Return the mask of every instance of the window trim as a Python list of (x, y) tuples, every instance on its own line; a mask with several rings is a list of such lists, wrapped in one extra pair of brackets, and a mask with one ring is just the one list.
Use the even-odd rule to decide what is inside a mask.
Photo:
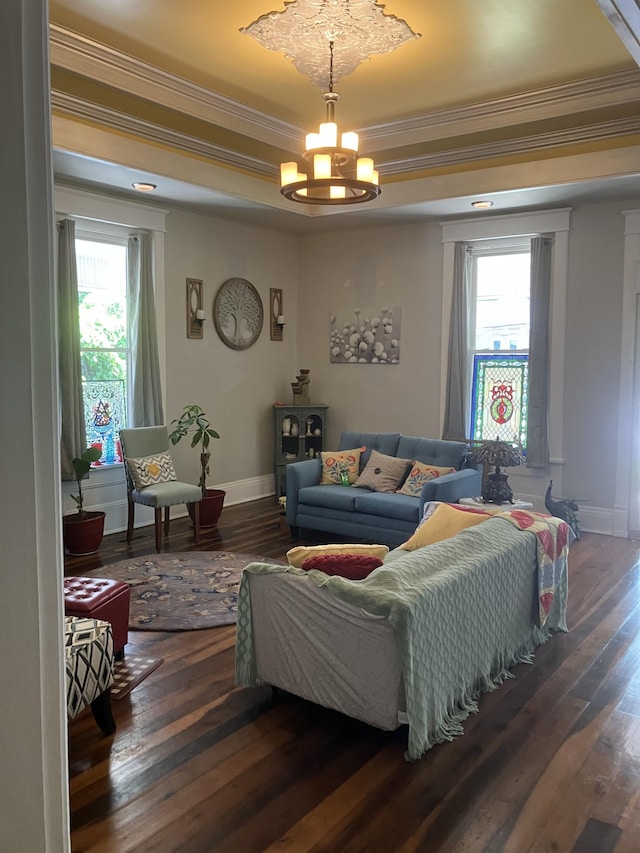
[[(125, 238), (141, 231), (151, 232), (154, 270), (155, 297), (161, 389), (164, 401), (166, 398), (166, 319), (165, 276), (165, 242), (166, 220), (169, 210), (112, 198), (95, 193), (64, 186), (56, 185), (54, 191), (55, 221), (65, 218), (76, 220), (76, 230), (84, 234), (91, 230), (96, 238), (105, 233), (118, 233)], [(123, 464), (116, 464), (92, 469), (92, 476), (101, 482), (99, 486), (89, 483), (85, 488), (99, 488), (113, 483), (110, 472), (116, 469), (120, 471), (117, 481), (123, 481)], [(94, 505), (106, 507), (110, 505), (111, 499), (100, 492), (101, 497)]]
[(479, 248), (483, 245), (489, 247), (491, 241), (503, 240), (507, 246), (508, 241), (552, 233), (554, 240), (552, 267), (552, 287), (550, 346), (550, 371), (551, 377), (549, 413), (550, 419), (549, 439), (550, 449), (550, 464), (564, 465), (563, 450), (563, 420), (566, 300), (568, 272), (568, 254), (571, 207), (525, 213), (501, 215), (441, 222), (443, 249), (443, 276), (442, 299), (440, 423), (440, 434), (443, 428), (445, 411), (448, 356), (448, 337), (453, 287), (454, 248), (456, 242), (476, 243)]

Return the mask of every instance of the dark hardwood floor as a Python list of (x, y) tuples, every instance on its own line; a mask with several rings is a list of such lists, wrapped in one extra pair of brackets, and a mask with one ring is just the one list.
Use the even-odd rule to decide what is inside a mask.
[[(271, 696), (268, 688), (247, 690), (234, 688), (234, 627), (179, 633), (131, 632), (129, 650), (164, 658), (164, 663), (126, 699), (113, 703), (118, 729), (113, 737), (102, 736), (88, 711), (69, 724), (72, 842), (74, 851), (149, 851), (197, 853), (252, 853), (258, 851), (345, 853), (349, 851), (416, 851), (456, 853), (548, 851), (582, 853), (638, 853), (640, 844), (640, 543), (587, 533), (570, 550), (569, 634), (556, 636), (537, 651), (533, 665), (517, 665), (513, 679), (480, 698), (480, 712), (466, 720), (464, 736), (431, 750), (417, 763), (404, 761), (405, 734), (402, 729), (390, 735), (286, 694)], [(217, 531), (205, 532), (198, 550), (232, 550), (282, 559), (292, 543), (274, 497), (224, 509)], [(80, 574), (126, 557), (154, 552), (153, 527), (137, 531), (130, 549), (122, 533), (106, 537), (97, 556), (67, 559), (67, 574)], [(195, 548), (188, 519), (173, 520), (166, 550), (183, 551)]]

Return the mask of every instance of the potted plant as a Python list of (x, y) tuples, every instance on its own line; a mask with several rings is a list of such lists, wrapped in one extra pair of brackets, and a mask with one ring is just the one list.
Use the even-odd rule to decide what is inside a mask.
[(78, 485), (78, 495), (71, 495), (77, 506), (77, 513), (63, 516), (63, 540), (66, 551), (72, 555), (84, 555), (96, 553), (103, 539), (104, 529), (105, 511), (84, 511), (84, 497), (82, 491), (82, 480), (88, 473), (92, 463), (97, 462), (102, 454), (99, 448), (89, 447), (80, 456), (73, 459), (72, 463), (76, 480)]
[[(210, 460), (211, 454), (208, 448), (211, 439), (216, 439), (220, 438), (219, 434), (212, 426), (205, 413), (200, 406), (192, 404), (185, 406), (179, 418), (172, 420), (171, 425), (175, 427), (169, 436), (172, 445), (176, 445), (184, 436), (191, 435), (191, 448), (199, 446), (200, 450), (200, 478), (198, 484), (202, 491), (202, 500), (200, 506), (200, 527), (206, 527), (215, 526), (221, 513), (226, 492), (219, 489), (207, 488), (207, 477), (210, 473)], [(188, 506), (190, 515), (192, 515), (192, 506)]]

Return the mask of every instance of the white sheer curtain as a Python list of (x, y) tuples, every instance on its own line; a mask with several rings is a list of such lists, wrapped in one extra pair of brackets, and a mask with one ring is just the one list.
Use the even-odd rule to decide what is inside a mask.
[(443, 439), (464, 440), (468, 439), (469, 410), (469, 353), (470, 349), (469, 332), (471, 270), (472, 260), (469, 248), (464, 242), (456, 242), (454, 249), (453, 283), (448, 356), (447, 390), (443, 430)]
[(71, 461), (86, 449), (86, 439), (82, 387), (76, 256), (75, 245), (75, 221), (68, 219), (58, 222), (58, 330), (61, 425), (61, 471), (63, 480), (74, 480), (75, 476)]
[(151, 236), (147, 233), (140, 233), (128, 237), (128, 268), (129, 324), (132, 354), (132, 369), (130, 395), (132, 402), (132, 427), (160, 425), (164, 423), (160, 378), (154, 286), (152, 246)]
[(527, 467), (536, 468), (548, 467), (549, 461), (549, 398), (550, 376), (550, 328), (551, 272), (552, 238), (545, 236), (531, 238), (531, 282), (529, 364), (529, 405), (527, 431)]

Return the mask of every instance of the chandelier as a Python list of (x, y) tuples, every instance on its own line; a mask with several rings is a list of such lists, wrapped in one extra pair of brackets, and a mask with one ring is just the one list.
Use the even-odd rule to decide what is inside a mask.
[(323, 94), (326, 107), (325, 121), (319, 125), (319, 132), (306, 134), (306, 149), (303, 155), (310, 168), (310, 176), (305, 172), (299, 172), (297, 161), (280, 164), (281, 182), (281, 192), (288, 200), (311, 204), (354, 204), (372, 200), (381, 194), (373, 159), (358, 156), (358, 134), (349, 130), (339, 135), (335, 117), (335, 108), (339, 95), (333, 92), (333, 42), (330, 42), (329, 91)]
[[(241, 30), (269, 49), (283, 51), (297, 69), (324, 90), (326, 116), (317, 133), (307, 133), (304, 156), (309, 173), (300, 171), (296, 162), (281, 163), (281, 193), (289, 200), (310, 204), (352, 204), (373, 200), (381, 194), (373, 159), (358, 156), (358, 134), (350, 131), (339, 134), (335, 118), (335, 106), (340, 96), (333, 91), (334, 82), (352, 72), (363, 61), (372, 55), (391, 51), (410, 39), (419, 37), (404, 20), (384, 13), (383, 8), (376, 0), (291, 0), (282, 12), (269, 12)], [(326, 56), (327, 43), (329, 47), (329, 63), (327, 69)]]

